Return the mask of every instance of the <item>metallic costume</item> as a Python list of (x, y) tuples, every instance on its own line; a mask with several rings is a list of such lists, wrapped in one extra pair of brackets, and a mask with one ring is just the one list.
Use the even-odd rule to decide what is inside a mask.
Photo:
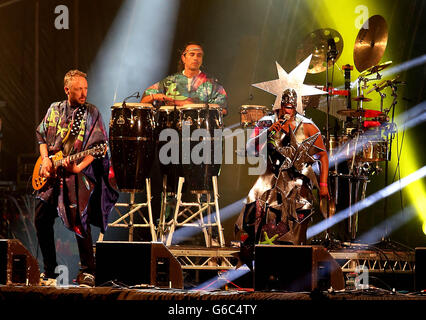
[[(316, 175), (311, 165), (316, 161), (313, 156), (323, 150), (313, 145), (320, 134), (319, 129), (316, 134), (305, 139), (304, 124), (314, 125), (312, 121), (296, 113), (295, 119), (296, 125), (294, 131), (285, 132), (282, 127), (286, 120), (281, 120), (268, 128), (267, 149), (267, 171), (258, 178), (248, 195), (245, 207), (242, 211), (236, 223), (236, 231), (244, 230), (249, 236), (243, 245), (250, 246), (262, 242), (271, 244), (275, 241), (296, 244), (306, 244), (307, 219), (312, 215), (314, 198), (312, 192), (314, 187), (319, 188)], [(282, 105), (286, 103), (284, 95)]]

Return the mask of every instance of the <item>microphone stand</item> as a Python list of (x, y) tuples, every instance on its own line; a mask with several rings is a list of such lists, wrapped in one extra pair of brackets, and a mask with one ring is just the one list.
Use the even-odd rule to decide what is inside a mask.
[[(334, 72), (334, 66), (335, 60), (338, 54), (334, 41), (329, 42), (329, 49), (327, 53), (326, 60), (326, 89), (327, 93), (326, 100), (327, 107), (326, 124), (326, 148), (329, 153), (330, 149), (330, 130), (329, 125), (330, 119), (329, 121), (330, 109), (330, 90), (328, 78), (328, 64), (331, 59), (333, 65), (332, 72)], [(337, 173), (337, 161), (335, 164), (335, 171), (336, 175), (335, 177), (335, 181), (336, 195), (337, 193), (338, 178)], [(327, 243), (330, 239), (329, 228), (326, 229), (326, 234), (325, 239)], [(329, 205), (327, 205), (327, 218), (329, 218), (328, 215), (329, 210), (328, 209)], [(332, 74), (332, 79), (334, 78)], [(331, 85), (332, 88), (332, 82)]]
[(138, 99), (140, 97), (139, 92), (138, 90), (137, 92), (136, 92), (129, 96), (124, 99), (122, 105), (124, 107), (126, 107), (126, 101), (131, 98), (135, 98)]
[[(386, 131), (386, 146), (390, 152), (387, 152), (385, 162), (385, 187), (388, 186), (388, 172), (389, 162), (391, 158), (392, 143), (394, 136), (395, 131), (394, 128), (394, 119), (395, 107), (397, 103), (397, 85), (390, 83), (392, 91), (393, 100), (390, 108), (386, 110), (389, 111), (392, 109), (391, 124), (390, 129)], [(384, 202), (384, 221), (387, 221), (388, 197), (385, 197)], [(389, 231), (389, 227), (387, 222), (385, 224), (385, 231), (382, 237), (382, 243), (390, 239), (385, 239), (385, 238)]]

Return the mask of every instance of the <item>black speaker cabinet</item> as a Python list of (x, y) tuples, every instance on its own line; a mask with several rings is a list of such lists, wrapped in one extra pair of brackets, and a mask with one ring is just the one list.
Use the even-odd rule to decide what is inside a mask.
[(111, 241), (96, 242), (96, 285), (101, 286), (111, 281), (115, 281), (129, 286), (140, 285), (152, 285), (162, 288), (183, 288), (183, 276), (182, 269), (180, 264), (163, 243), (159, 242), (133, 242)]
[(40, 273), (38, 263), (36, 259), (32, 255), (23, 245), (18, 239), (0, 239), (0, 284), (5, 285), (12, 285), (16, 284), (23, 285), (39, 285)]
[(415, 248), (415, 290), (417, 291), (426, 290), (426, 247), (419, 247)]
[(344, 280), (343, 273), (340, 266), (323, 246), (304, 246), (282, 245), (255, 245), (255, 261), (254, 284), (255, 290), (276, 290), (302, 292), (300, 291), (326, 290), (332, 287), (336, 290), (344, 289), (345, 285)]

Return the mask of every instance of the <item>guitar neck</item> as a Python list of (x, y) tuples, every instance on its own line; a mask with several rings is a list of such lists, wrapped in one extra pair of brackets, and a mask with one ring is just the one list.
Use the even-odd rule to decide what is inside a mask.
[[(78, 160), (86, 156), (86, 155), (90, 155), (93, 151), (93, 149), (89, 149), (69, 156), (68, 157), (70, 162), (73, 162)], [(54, 166), (57, 167), (61, 166), (65, 160), (66, 157), (58, 160), (56, 160), (54, 162)]]

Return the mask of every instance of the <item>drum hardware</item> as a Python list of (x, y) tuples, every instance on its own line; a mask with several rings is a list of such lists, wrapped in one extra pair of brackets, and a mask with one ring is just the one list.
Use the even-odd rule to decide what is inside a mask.
[(372, 99), (365, 97), (363, 95), (359, 95), (361, 96), (358, 96), (354, 98), (352, 98), (352, 100), (357, 101), (366, 101), (364, 102), (372, 101)]
[(366, 94), (368, 94), (374, 91), (380, 92), (381, 91), (386, 87), (388, 86), (388, 80), (383, 80), (378, 84), (380, 85), (373, 84), (373, 89), (372, 87), (369, 91), (368, 90)]
[(392, 61), (388, 61), (383, 63), (375, 65), (372, 66), (360, 73), (360, 77), (366, 77), (376, 73), (378, 74), (381, 71), (388, 67), (392, 64)]
[(343, 115), (349, 117), (358, 117), (370, 118), (383, 117), (387, 117), (385, 116), (387, 115), (380, 111), (369, 109), (344, 109), (336, 111), (338, 114)]
[(240, 108), (240, 125), (244, 128), (251, 128), (256, 126), (258, 121), (263, 118), (266, 114), (266, 108), (265, 106), (257, 105), (242, 105)]
[(343, 50), (344, 42), (343, 44), (343, 39), (339, 32), (330, 28), (326, 28), (324, 29), (318, 29), (308, 34), (297, 48), (296, 59), (298, 64), (311, 54), (312, 56), (307, 72), (313, 74), (319, 73), (326, 71), (327, 67), (331, 67), (339, 58)]
[[(343, 96), (347, 96), (349, 95), (349, 91), (345, 89), (346, 90), (341, 90), (330, 87), (328, 89), (328, 92), (330, 96), (334, 95)], [(327, 88), (325, 87), (321, 87), (320, 89), (324, 91), (327, 91)]]
[[(180, 176), (176, 196), (176, 204), (174, 210), (173, 219), (166, 223), (165, 220), (164, 211), (162, 211), (162, 216), (159, 217), (163, 225), (159, 238), (166, 239), (166, 245), (170, 246), (172, 243), (174, 233), (177, 227), (188, 227), (188, 226), (201, 228), (205, 239), (206, 247), (213, 247), (213, 228), (217, 228), (219, 245), (220, 247), (224, 247), (225, 244), (223, 232), (223, 228), (221, 223), (218, 198), (217, 176), (212, 176), (213, 193), (205, 193), (205, 200), (202, 199), (202, 195), (198, 192), (196, 202), (184, 202), (182, 199), (182, 190), (185, 178)], [(216, 209), (214, 215), (212, 215), (212, 208)], [(212, 217), (214, 217), (215, 222), (212, 221)]]
[[(130, 198), (128, 203), (116, 203), (114, 208), (118, 214), (120, 218), (110, 223), (108, 223), (108, 227), (112, 228), (114, 227), (123, 228), (127, 228), (129, 231), (128, 240), (129, 242), (133, 241), (134, 231), (135, 228), (149, 228), (151, 236), (152, 241), (157, 241), (156, 230), (153, 220), (151, 201), (152, 198), (151, 193), (151, 180), (147, 178), (146, 181), (146, 194), (147, 200), (143, 203), (135, 203), (135, 192), (128, 193)], [(142, 219), (143, 219), (143, 223), (135, 223), (134, 219), (134, 215), (137, 211)], [(148, 209), (148, 221), (141, 211), (141, 209), (145, 207)], [(122, 213), (118, 208), (121, 207), (127, 208), (130, 210), (126, 213), (122, 214)], [(98, 241), (103, 241), (104, 235), (105, 234), (101, 233), (99, 235)]]
[[(129, 241), (133, 241), (134, 228), (149, 228), (153, 242), (156, 241), (156, 229), (152, 218), (151, 195), (151, 181), (149, 177), (151, 166), (153, 162), (155, 143), (154, 134), (155, 126), (152, 125), (154, 117), (152, 105), (140, 103), (123, 103), (115, 103), (111, 108), (110, 135), (111, 160), (118, 188), (122, 192), (129, 193), (129, 203), (116, 203), (115, 208), (119, 216), (117, 220), (108, 224), (111, 227), (121, 227), (129, 229)], [(135, 194), (141, 192), (145, 188), (146, 198), (146, 202), (140, 203), (135, 202)], [(134, 215), (137, 211), (144, 223), (134, 223)], [(142, 208), (147, 208), (148, 214), (147, 219), (141, 211)], [(118, 208), (129, 208), (128, 212), (123, 214)], [(100, 234), (99, 241), (103, 241), (103, 234)]]
[[(158, 238), (170, 246), (176, 227), (195, 226), (202, 228), (207, 246), (212, 246), (213, 240), (211, 232), (214, 227), (218, 228), (220, 246), (224, 246), (223, 230), (220, 221), (217, 186), (217, 177), (220, 172), (220, 164), (209, 164), (205, 163), (197, 164), (190, 163), (188, 164), (175, 164), (166, 165), (160, 164), (160, 168), (163, 174), (163, 181), (162, 202), (157, 233)], [(214, 152), (215, 139), (213, 135), (215, 129), (222, 129), (222, 116), (221, 109), (218, 105), (210, 104), (190, 104), (172, 109), (160, 108), (157, 113), (157, 131), (168, 128), (182, 130), (182, 123), (190, 126), (189, 130), (206, 129), (212, 136), (201, 140), (212, 144), (211, 152)], [(182, 195), (184, 186), (187, 193), (193, 194), (198, 199), (194, 202), (183, 202)], [(209, 221), (212, 207), (216, 208), (215, 222)], [(190, 149), (200, 141), (193, 141), (189, 139)], [(169, 222), (166, 214), (173, 209), (173, 213)], [(179, 138), (179, 145), (181, 145), (184, 138), (180, 131)], [(207, 222), (204, 221), (203, 213), (207, 213)], [(159, 142), (157, 147), (161, 148), (163, 142)], [(214, 159), (213, 153), (210, 159)], [(197, 208), (194, 213), (193, 207)]]
[[(335, 199), (337, 203), (338, 179), (349, 179), (349, 206), (352, 211), (353, 200), (357, 201), (360, 196), (364, 198), (369, 174), (378, 168), (377, 164), (387, 158), (383, 154), (387, 146), (385, 141), (380, 136), (364, 138), (362, 134), (368, 129), (380, 133), (383, 128), (383, 124), (388, 120), (387, 113), (383, 113), (383, 108), (378, 111), (363, 108), (363, 102), (372, 101), (364, 95), (363, 90), (367, 88), (370, 81), (381, 80), (382, 76), (379, 72), (391, 65), (392, 61), (379, 64), (387, 44), (387, 23), (381, 16), (373, 16), (368, 21), (368, 29), (366, 23), (360, 31), (355, 42), (353, 55), (356, 69), (361, 73), (357, 82), (357, 97), (351, 99), (351, 85), (350, 72), (354, 68), (348, 65), (342, 67), (345, 73), (345, 88), (347, 92), (335, 92), (328, 80), (328, 67), (333, 66), (343, 48), (339, 48), (339, 42), (334, 44), (331, 40), (321, 45), (315, 32), (311, 38), (306, 39), (299, 48), (299, 56), (307, 44), (313, 44), (314, 50), (308, 53), (304, 52), (303, 56), (314, 53), (308, 73), (314, 73), (326, 70), (326, 86), (327, 96), (326, 145), (330, 156), (335, 156), (340, 147), (344, 154), (350, 168), (349, 174), (345, 175), (338, 172), (336, 161), (334, 170), (329, 172), (329, 178), (334, 180), (336, 188)], [(346, 117), (343, 128), (345, 134), (339, 135), (330, 135), (329, 119), (330, 111), (330, 97), (336, 93), (340, 93), (347, 97), (346, 102), (346, 109), (338, 108), (334, 111), (337, 115)], [(351, 238), (355, 238), (358, 222), (357, 211), (349, 220), (349, 231)], [(351, 100), (359, 102), (355, 111), (351, 107)], [(377, 87), (381, 91), (388, 82), (382, 82)], [(323, 58), (321, 63), (316, 63), (317, 59), (323, 52)], [(326, 54), (325, 50), (326, 46), (329, 46)], [(365, 147), (361, 147), (363, 143), (367, 143)], [(367, 94), (375, 90), (367, 91)], [(357, 152), (359, 146), (361, 150)]]

